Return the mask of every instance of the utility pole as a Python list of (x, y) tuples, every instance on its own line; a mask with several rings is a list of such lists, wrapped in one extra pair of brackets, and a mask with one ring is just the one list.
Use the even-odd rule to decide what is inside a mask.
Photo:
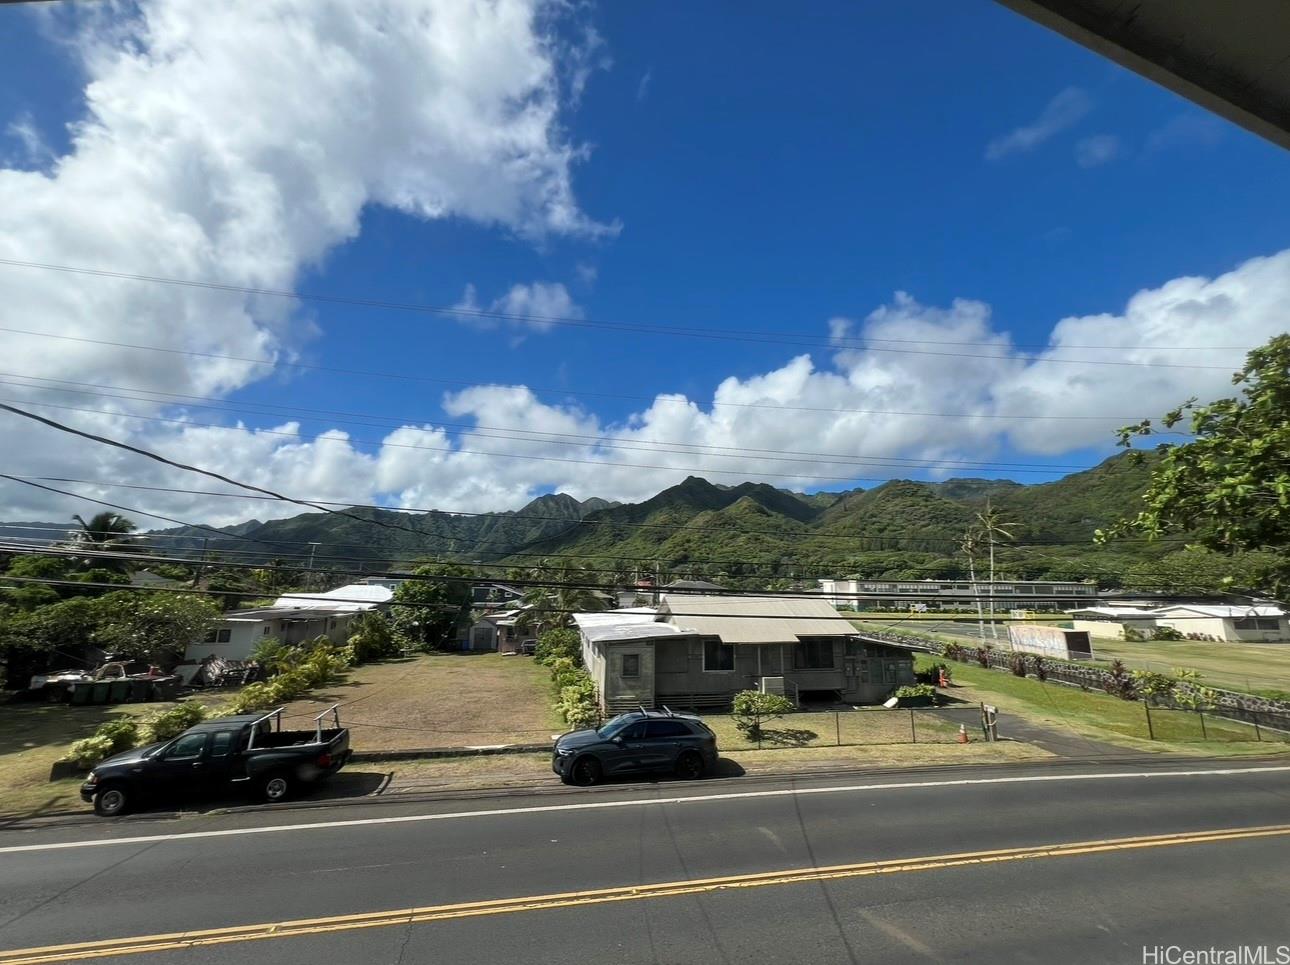
[(317, 546), (321, 544), (317, 542), (309, 542), (310, 552), (308, 564), (308, 570), (306, 580), (306, 590), (312, 590), (314, 583), (313, 578), (315, 553)]
[(202, 550), (199, 562), (194, 568), (194, 574), (192, 582), (192, 587), (197, 589), (203, 568), (201, 564), (205, 562), (207, 554), (207, 549), (209, 540), (209, 536), (204, 536)]

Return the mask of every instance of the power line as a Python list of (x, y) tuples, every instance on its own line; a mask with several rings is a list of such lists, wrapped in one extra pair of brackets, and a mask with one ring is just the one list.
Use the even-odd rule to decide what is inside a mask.
[[(486, 438), (596, 448), (626, 449), (687, 455), (707, 455), (731, 458), (756, 454), (756, 458), (798, 463), (809, 462), (838, 465), (856, 463), (918, 468), (962, 467), (962, 471), (992, 471), (999, 469), (1022, 472), (1050, 473), (1085, 471), (1093, 466), (917, 458), (754, 448), (560, 432), (442, 421), (428, 418), (384, 416), (265, 403), (229, 403), (217, 398), (170, 393), (0, 372), (0, 385), (146, 403), (190, 406), (240, 414), (266, 416), (324, 417), (340, 424), (396, 429), (409, 428), (426, 431), (414, 423), (433, 423), (433, 428), (456, 429)], [(142, 416), (111, 409), (82, 408), (12, 399), (6, 401), (48, 405), (73, 411), (104, 413), (132, 418), (220, 428), (206, 423)], [(352, 441), (399, 447), (383, 440), (349, 439)], [(56, 386), (30, 385), (30, 381), (60, 383)], [(14, 378), (30, 380), (26, 382), (8, 381)], [(128, 395), (124, 392), (148, 393), (144, 395)], [(84, 388), (63, 388), (68, 384)], [(560, 437), (571, 442), (548, 437)], [(117, 389), (116, 393), (102, 390)], [(620, 442), (628, 445), (609, 445)]]
[[(807, 475), (787, 469), (777, 473), (683, 465), (663, 467), (643, 464), (614, 462), (606, 460), (578, 460), (536, 454), (425, 445), (359, 437), (347, 434), (344, 439), (319, 434), (311, 443), (361, 444), (382, 447), (508, 458), (576, 462), (611, 467), (671, 469), (679, 472), (724, 474), (742, 476), (761, 476), (772, 479), (797, 478), (844, 482), (889, 482), (903, 477), (882, 477)], [(856, 465), (858, 469), (873, 466), (910, 471), (944, 468), (963, 473), (988, 473), (1001, 472), (1052, 475), (1059, 475), (1065, 471), (1086, 471), (1092, 467), (1021, 468), (1004, 464), (1002, 469), (928, 460), (925, 465), (898, 462), (888, 463), (877, 457), (859, 457), (835, 460), (801, 459), (780, 456), (755, 454), (747, 457), (756, 460), (779, 461), (793, 464)], [(157, 423), (239, 432), (237, 427), (188, 419), (148, 416), (102, 408), (78, 406), (25, 399), (0, 398), (1, 401)], [(696, 452), (631, 446), (622, 446), (506, 436), (480, 436), (481, 439), (496, 439), (542, 445), (558, 445), (589, 449), (629, 450), (655, 454), (734, 459), (768, 450), (745, 450), (741, 453)], [(245, 431), (255, 434), (280, 436), (307, 442), (301, 433), (274, 429), (254, 428)], [(434, 431), (412, 426), (402, 426), (418, 432)], [(241, 413), (278, 415), (272, 413)]]
[[(882, 347), (873, 343), (905, 345), (934, 344), (973, 347), (980, 342), (956, 342), (947, 340), (805, 335), (800, 333), (683, 326), (665, 326), (628, 322), (617, 322), (560, 316), (514, 313), (457, 306), (439, 306), (379, 299), (317, 294), (72, 266), (58, 265), (13, 259), (0, 259), (0, 265), (61, 272), (88, 276), (261, 296), (442, 316), (492, 319), (631, 334), (676, 336), (727, 341), (744, 341), (826, 348), (855, 348), (870, 351), (969, 358), (1012, 360), (1013, 356), (968, 354)], [(1250, 351), (1249, 346), (1155, 346), (1145, 345), (1057, 346), (1035, 343), (1014, 346), (1039, 350), (1112, 350), (1118, 352), (1136, 349), (1156, 351)], [(1213, 369), (1224, 370), (1229, 367), (1170, 363), (1143, 363), (1114, 360), (1093, 360), (1040, 357), (1026, 360), (1036, 362)]]

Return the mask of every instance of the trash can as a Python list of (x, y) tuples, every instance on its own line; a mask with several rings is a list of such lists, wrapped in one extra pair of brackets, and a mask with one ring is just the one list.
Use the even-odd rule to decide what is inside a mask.
[(104, 704), (108, 702), (111, 689), (111, 681), (93, 681), (90, 685), (90, 694), (87, 702), (93, 704)]
[(132, 687), (132, 681), (125, 679), (111, 681), (109, 691), (109, 702), (114, 703), (122, 703), (127, 702), (130, 698)]
[(70, 697), (70, 703), (74, 705), (84, 705), (90, 702), (92, 688), (92, 684), (88, 682), (77, 682), (69, 685)]
[(130, 700), (136, 702), (143, 702), (148, 700), (152, 685), (151, 679), (133, 679), (129, 681), (130, 685)]

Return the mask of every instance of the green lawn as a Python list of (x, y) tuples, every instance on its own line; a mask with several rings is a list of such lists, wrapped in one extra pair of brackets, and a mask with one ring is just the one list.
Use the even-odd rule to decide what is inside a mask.
[(1204, 682), (1212, 686), (1251, 693), (1290, 693), (1290, 644), (1253, 644), (1177, 641), (1130, 642), (1098, 639), (1093, 641), (1093, 650), (1096, 658), (1107, 661), (1118, 658), (1131, 668), (1167, 673), (1178, 667), (1196, 670), (1201, 674)]
[[(1012, 713), (1044, 725), (1141, 750), (1203, 754), (1274, 753), (1290, 749), (1285, 735), (1262, 733), (1263, 741), (1258, 741), (1253, 727), (1240, 723), (1205, 716), (1203, 730), (1200, 716), (1190, 712), (1151, 710), (1151, 726), (1155, 739), (1149, 737), (1146, 713), (1141, 702), (1123, 700), (1098, 692), (1088, 692), (1069, 686), (1017, 677), (1005, 671), (984, 669), (974, 664), (951, 662), (955, 686), (950, 694), (972, 702), (982, 700), (996, 704), (1002, 712)], [(917, 666), (925, 666), (936, 660), (929, 655), (918, 654)]]
[[(955, 742), (959, 725), (922, 710), (901, 710), (873, 709), (793, 713), (763, 725), (762, 748), (789, 747), (858, 746)], [(711, 715), (703, 718), (717, 735), (721, 750), (739, 750), (758, 748), (757, 742), (748, 740), (736, 727), (730, 715)]]

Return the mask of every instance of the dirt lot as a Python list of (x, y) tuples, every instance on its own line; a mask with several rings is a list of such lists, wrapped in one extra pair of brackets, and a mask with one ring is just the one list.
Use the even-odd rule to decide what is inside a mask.
[(346, 681), (287, 706), (283, 727), (307, 727), (310, 718), (339, 701), (342, 723), (351, 728), (351, 745), (355, 750), (372, 751), (550, 742), (551, 736), (566, 729), (552, 711), (549, 673), (528, 657), (462, 653), (422, 655), (408, 659), (360, 667), (350, 672)]

